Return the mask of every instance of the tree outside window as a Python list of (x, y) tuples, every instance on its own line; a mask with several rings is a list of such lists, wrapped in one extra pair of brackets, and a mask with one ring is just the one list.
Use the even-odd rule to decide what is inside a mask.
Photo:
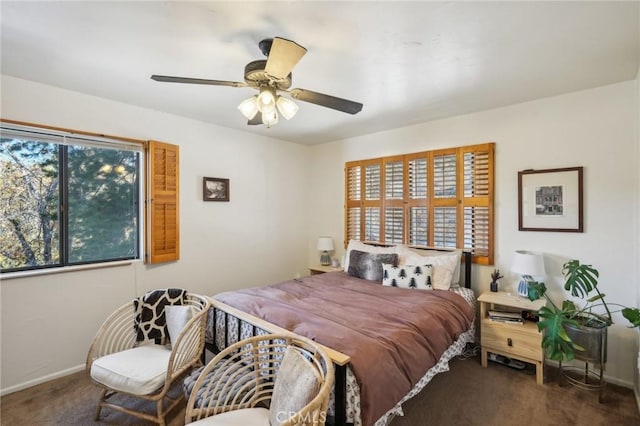
[(51, 142), (53, 137), (40, 137), (29, 134), (22, 136), (13, 132), (4, 132), (0, 141), (0, 268), (5, 272), (108, 261), (139, 258), (139, 232), (140, 210), (139, 201), (140, 151), (97, 146), (68, 138), (60, 138), (61, 143)]

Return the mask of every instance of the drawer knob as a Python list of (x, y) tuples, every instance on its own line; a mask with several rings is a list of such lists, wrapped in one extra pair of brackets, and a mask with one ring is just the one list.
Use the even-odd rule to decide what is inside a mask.
[(508, 346), (511, 347), (513, 346), (513, 342), (511, 338), (508, 338), (507, 341)]

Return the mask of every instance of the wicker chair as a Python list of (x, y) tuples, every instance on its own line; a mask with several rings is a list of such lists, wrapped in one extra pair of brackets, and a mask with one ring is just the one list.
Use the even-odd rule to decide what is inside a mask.
[(291, 334), (265, 334), (245, 339), (228, 347), (213, 358), (204, 368), (193, 387), (186, 407), (185, 424), (210, 425), (242, 424), (247, 425), (324, 425), (330, 392), (334, 378), (332, 361), (322, 348), (309, 339)]
[[(187, 292), (181, 289), (164, 289), (148, 293), (144, 296), (122, 306), (110, 315), (98, 331), (90, 347), (86, 363), (86, 371), (93, 383), (103, 388), (94, 419), (99, 420), (102, 407), (108, 407), (164, 426), (166, 414), (185, 399), (182, 392), (176, 397), (170, 397), (168, 393), (173, 384), (189, 372), (192, 367), (201, 365), (200, 357), (203, 351), (206, 316), (210, 303), (206, 297)], [(179, 335), (171, 343), (171, 347), (163, 341), (140, 341), (140, 329), (133, 326), (141, 320), (140, 307), (149, 295), (173, 290), (181, 292), (180, 303), (164, 305), (153, 314), (164, 320), (170, 316), (174, 316), (173, 312), (189, 312), (182, 314), (181, 323), (176, 330), (173, 320), (167, 322), (169, 334)], [(108, 401), (116, 393), (155, 402), (157, 411), (154, 415)], [(166, 315), (168, 306), (183, 306), (171, 311), (171, 315)]]

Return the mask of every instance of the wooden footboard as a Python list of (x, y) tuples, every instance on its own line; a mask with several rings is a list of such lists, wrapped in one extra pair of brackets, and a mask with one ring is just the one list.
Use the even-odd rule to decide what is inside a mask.
[[(241, 327), (242, 322), (253, 325), (253, 329), (251, 334), (255, 336), (258, 330), (263, 330), (270, 333), (280, 333), (294, 335), (296, 334), (273, 324), (210, 297), (209, 299), (212, 306), (209, 314), (213, 316), (213, 334), (212, 343), (206, 343), (206, 349), (216, 353), (222, 348), (218, 348), (217, 343), (215, 322), (217, 315), (216, 311), (220, 311), (225, 313), (225, 347), (233, 343), (228, 341), (229, 318), (234, 317), (238, 319), (238, 327)], [(347, 389), (346, 390), (347, 382), (346, 378), (347, 370), (347, 366), (350, 361), (350, 357), (340, 352), (319, 344), (327, 353), (333, 362), (335, 371), (334, 391), (335, 403), (335, 425), (347, 425), (346, 405)], [(242, 330), (238, 329), (237, 335), (240, 338)], [(203, 353), (203, 363), (205, 362)]]

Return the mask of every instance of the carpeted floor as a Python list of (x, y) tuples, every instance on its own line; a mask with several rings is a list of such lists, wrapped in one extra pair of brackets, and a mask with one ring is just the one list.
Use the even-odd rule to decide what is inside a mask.
[[(640, 425), (640, 416), (633, 391), (629, 389), (608, 385), (605, 394), (606, 402), (599, 405), (596, 393), (581, 390), (568, 385), (559, 388), (553, 371), (546, 371), (545, 385), (536, 385), (534, 376), (501, 365), (490, 363), (487, 369), (480, 368), (479, 358), (474, 357), (466, 360), (454, 359), (451, 363), (449, 372), (437, 375), (423, 391), (404, 405), (405, 416), (394, 418), (392, 426), (456, 425), (506, 426), (515, 425), (556, 425), (561, 426), (574, 425), (605, 426), (622, 425)], [(104, 410), (99, 423), (92, 421), (100, 390), (89, 382), (84, 371), (2, 397), (0, 425), (138, 425), (143, 424), (140, 420), (111, 410)], [(184, 408), (175, 410), (167, 419), (168, 426), (184, 425)]]

